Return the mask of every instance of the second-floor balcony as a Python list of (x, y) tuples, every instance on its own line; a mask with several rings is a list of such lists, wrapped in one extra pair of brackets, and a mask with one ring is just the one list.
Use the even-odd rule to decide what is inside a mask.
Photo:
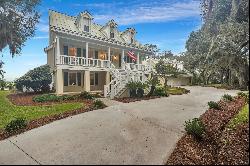
[[(119, 67), (115, 67), (115, 65), (113, 65), (111, 61), (107, 60), (98, 59), (81, 57), (70, 56), (64, 55), (60, 55), (59, 58), (58, 65), (62, 65), (77, 66), (89, 67), (102, 68), (110, 68), (114, 67), (119, 69)], [(125, 63), (121, 65), (120, 69), (131, 70), (136, 71), (149, 71), (151, 70), (151, 66), (149, 65), (138, 64), (132, 63)]]
[(108, 60), (105, 60), (89, 58), (88, 59), (83, 57), (79, 57), (63, 55), (60, 55), (59, 61), (59, 65), (63, 65), (78, 66), (94, 67), (105, 68), (109, 68), (111, 64), (112, 63)]

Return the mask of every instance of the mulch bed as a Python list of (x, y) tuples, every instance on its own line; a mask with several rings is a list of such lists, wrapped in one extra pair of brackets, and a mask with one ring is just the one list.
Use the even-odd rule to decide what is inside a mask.
[(248, 165), (249, 163), (249, 123), (247, 122), (248, 123), (241, 124), (236, 127), (236, 129), (232, 130), (228, 129), (224, 131), (221, 138), (220, 139), (218, 156), (218, 160), (217, 164), (224, 165)]
[(23, 106), (41, 106), (57, 104), (64, 103), (82, 102), (89, 104), (93, 103), (92, 102), (92, 100), (82, 99), (69, 100), (59, 101), (55, 101), (41, 102), (34, 102), (32, 98), (41, 94), (29, 93), (14, 93), (7, 96), (7, 97), (14, 105)]
[(230, 120), (237, 114), (238, 114), (241, 109), (244, 105), (245, 103), (245, 99), (241, 98), (237, 97), (239, 98), (235, 98), (235, 100), (231, 102), (219, 101), (219, 104), (221, 108), (221, 110), (217, 110), (211, 109), (208, 110), (203, 114), (199, 117), (205, 126), (205, 131), (210, 140), (218, 144), (219, 139), (224, 129)]
[(214, 164), (215, 162), (214, 154), (216, 153), (216, 145), (212, 144), (207, 140), (198, 141), (193, 137), (191, 135), (185, 134), (178, 142), (173, 152), (168, 159), (167, 164), (168, 165), (203, 165)]
[(129, 97), (119, 98), (115, 98), (114, 100), (125, 103), (136, 102), (136, 101), (147, 100), (159, 98), (161, 98), (161, 96), (149, 96), (151, 97), (147, 96), (145, 96), (141, 98), (133, 98)]
[(166, 165), (176, 165), (180, 164), (183, 165), (198, 164), (203, 165), (226, 164), (249, 164), (249, 127), (248, 123), (246, 124), (240, 125), (234, 130), (229, 130), (226, 126), (231, 119), (238, 113), (245, 104), (245, 99), (238, 97), (234, 101), (227, 103), (224, 101), (220, 101), (219, 103), (222, 109), (218, 110), (210, 109), (200, 116), (200, 118), (203, 123), (205, 127), (205, 134), (203, 140), (197, 140), (192, 136), (187, 134), (182, 137), (178, 142), (173, 152), (168, 159)]

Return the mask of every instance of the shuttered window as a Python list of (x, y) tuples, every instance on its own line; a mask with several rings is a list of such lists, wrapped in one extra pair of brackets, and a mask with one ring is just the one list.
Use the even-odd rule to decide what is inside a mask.
[(68, 46), (63, 46), (63, 55), (68, 55)]
[(83, 57), (86, 58), (86, 49), (83, 49)]
[(98, 59), (98, 51), (95, 51), (95, 59)]
[(77, 74), (77, 78), (78, 86), (81, 86), (81, 73), (79, 71)]
[(98, 86), (99, 82), (99, 74), (96, 72), (91, 72), (90, 75), (90, 85), (94, 86)]
[(64, 72), (64, 86), (68, 86), (68, 72)]
[(77, 48), (77, 57), (81, 57), (81, 48)]
[(69, 85), (72, 85), (73, 86), (77, 84), (77, 80), (76, 73), (69, 73)]
[(95, 85), (97, 86), (99, 81), (98, 77), (98, 73), (95, 73)]

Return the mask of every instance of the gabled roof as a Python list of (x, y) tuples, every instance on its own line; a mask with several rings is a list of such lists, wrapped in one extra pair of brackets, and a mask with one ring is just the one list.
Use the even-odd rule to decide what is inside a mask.
[(109, 25), (111, 27), (117, 28), (118, 24), (112, 19), (113, 20), (108, 21), (107, 25)]
[(92, 15), (87, 11), (85, 11), (78, 14), (81, 15), (81, 16), (86, 18), (93, 19)]
[[(117, 31), (117, 34), (114, 39), (110, 39), (108, 35), (107, 37), (103, 31), (102, 33), (102, 28), (108, 25), (112, 26), (117, 27), (117, 25), (114, 20), (110, 20), (105, 26), (100, 25), (92, 22), (90, 30), (91, 30), (91, 33), (86, 32), (79, 30), (75, 23), (77, 19), (77, 17), (70, 16), (56, 11), (50, 10), (49, 11), (50, 20), (49, 21), (50, 25), (49, 25), (51, 30), (53, 31), (57, 31), (63, 33), (68, 33), (74, 35), (96, 39), (103, 41), (111, 42), (111, 43), (120, 45), (127, 46), (139, 49), (146, 51), (150, 51), (149, 48), (141, 44), (136, 40), (133, 44), (129, 43), (126, 43), (122, 36), (122, 32)], [(81, 13), (85, 17), (93, 18), (89, 12), (85, 11)]]

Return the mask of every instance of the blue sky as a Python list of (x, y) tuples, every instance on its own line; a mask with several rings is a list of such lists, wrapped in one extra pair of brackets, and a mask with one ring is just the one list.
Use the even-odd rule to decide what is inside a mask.
[(109, 20), (114, 19), (118, 24), (120, 31), (124, 30), (129, 27), (134, 27), (137, 32), (136, 38), (143, 44), (150, 43), (155, 44), (162, 50), (170, 50), (176, 54), (185, 51), (185, 43), (191, 31), (196, 30), (200, 27), (201, 23), (200, 10), (200, 0), (135, 0), (131, 1), (125, 0), (47, 0), (42, 0), (41, 4), (38, 6), (38, 10), (41, 15), (40, 21), (36, 28), (36, 33), (34, 37), (29, 39), (25, 44), (22, 51), (22, 54), (13, 58), (8, 54), (9, 50), (5, 49), (0, 58), (5, 62), (4, 68), (5, 72), (5, 79), (11, 81), (21, 76), (29, 70), (33, 68), (46, 63), (46, 56), (43, 50), (48, 44), (48, 10), (51, 9), (70, 15), (75, 16), (82, 11), (87, 10), (94, 16), (94, 21), (100, 24), (104, 24)]

